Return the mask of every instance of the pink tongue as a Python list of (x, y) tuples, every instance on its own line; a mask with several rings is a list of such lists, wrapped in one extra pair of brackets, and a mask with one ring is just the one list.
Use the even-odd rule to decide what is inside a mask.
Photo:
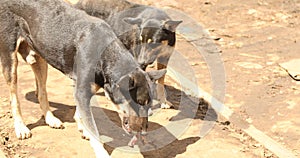
[(138, 140), (141, 140), (144, 146), (146, 142), (146, 140), (145, 136), (140, 133), (142, 132), (139, 132), (135, 135), (134, 135), (128, 144), (129, 147), (134, 147), (134, 146)]
[(129, 147), (134, 147), (134, 146), (138, 139), (137, 135), (134, 135), (128, 144)]

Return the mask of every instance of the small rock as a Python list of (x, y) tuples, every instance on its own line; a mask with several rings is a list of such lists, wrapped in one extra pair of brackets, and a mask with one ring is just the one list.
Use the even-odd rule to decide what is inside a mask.
[(196, 63), (192, 63), (191, 66), (198, 66), (200, 64)]
[(257, 13), (257, 10), (253, 9), (249, 9), (247, 13), (251, 15)]
[(273, 157), (273, 153), (272, 153), (268, 151), (264, 151), (264, 156), (268, 158), (269, 158)]
[(207, 1), (203, 3), (206, 5), (211, 5), (212, 3)]
[(220, 122), (221, 125), (225, 125), (226, 126), (230, 125), (230, 121), (226, 121), (224, 122)]
[(261, 147), (261, 144), (253, 144), (252, 146), (256, 148)]
[(246, 121), (251, 124), (253, 121), (251, 118), (247, 118)]
[(7, 147), (7, 148), (11, 149), (9, 148), (13, 148), (14, 145), (12, 144), (8, 144)]

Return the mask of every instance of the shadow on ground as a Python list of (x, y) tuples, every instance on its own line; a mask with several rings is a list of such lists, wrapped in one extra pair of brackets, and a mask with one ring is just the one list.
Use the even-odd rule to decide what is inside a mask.
[[(188, 146), (200, 140), (200, 137), (191, 137), (179, 140), (165, 127), (155, 122), (149, 122), (149, 126), (148, 133), (146, 137), (146, 141), (145, 145), (140, 142), (137, 143), (139, 150), (144, 157), (174, 157), (185, 152)], [(100, 140), (106, 142), (104, 146), (109, 153), (116, 149), (122, 147), (120, 150), (134, 151), (127, 145), (132, 137), (126, 134), (121, 127), (121, 122), (117, 112), (110, 110), (94, 106), (92, 106), (93, 115), (99, 132), (101, 136), (105, 136), (106, 140)], [(190, 96), (179, 90), (170, 86), (166, 86), (166, 90), (168, 95), (168, 101), (172, 103), (175, 110), (181, 111), (175, 116), (171, 117), (170, 121), (174, 122), (186, 119), (186, 118), (213, 121), (217, 121), (217, 115), (215, 111), (211, 109), (209, 103), (202, 99)], [(50, 106), (56, 108), (52, 113), (64, 122), (75, 122), (73, 118), (75, 110), (75, 106), (51, 102), (50, 101)], [(32, 129), (38, 126), (44, 126), (46, 125), (43, 117), (35, 123), (27, 125), (31, 129)], [(26, 99), (35, 103), (39, 103), (33, 91), (26, 94)], [(103, 95), (102, 92), (96, 95)]]
[[(150, 157), (148, 158), (157, 157), (163, 157), (167, 158), (170, 157), (174, 157), (179, 154), (184, 153), (189, 145), (193, 144), (198, 141), (201, 137), (192, 137), (180, 140), (179, 140), (174, 136), (164, 127), (157, 123), (153, 122), (149, 122), (149, 129), (148, 133), (146, 137), (146, 142), (147, 143), (143, 144), (139, 141), (137, 144), (141, 153), (145, 157)], [(111, 154), (114, 149), (122, 147), (123, 148), (119, 150), (129, 151), (127, 152), (134, 152), (129, 146), (128, 148), (127, 145), (131, 138), (130, 136), (126, 134), (120, 126), (121, 122), (117, 112), (101, 108), (93, 107), (93, 112), (96, 122), (100, 134), (110, 138), (111, 140), (104, 145), (105, 149)], [(108, 117), (103, 117), (105, 115)]]
[[(73, 118), (75, 111), (75, 106), (68, 105), (54, 102), (49, 101), (50, 106), (56, 108), (56, 110), (52, 111), (54, 115), (58, 118), (63, 122), (68, 122), (72, 123), (76, 121)], [(47, 126), (47, 124), (45, 122), (44, 116), (42, 116), (38, 121), (32, 124), (28, 124), (27, 126), (30, 130), (36, 127), (41, 126)], [(32, 91), (27, 93), (26, 92), (25, 98), (29, 101), (39, 104), (39, 103), (34, 91)]]
[(199, 98), (188, 95), (182, 91), (171, 86), (165, 86), (165, 87), (167, 95), (167, 99), (173, 106), (173, 108), (180, 111), (177, 115), (170, 118), (170, 121), (177, 121), (183, 119), (189, 118), (194, 119), (198, 119), (208, 121), (217, 121), (218, 117), (218, 116), (216, 112), (207, 101), (202, 98)]

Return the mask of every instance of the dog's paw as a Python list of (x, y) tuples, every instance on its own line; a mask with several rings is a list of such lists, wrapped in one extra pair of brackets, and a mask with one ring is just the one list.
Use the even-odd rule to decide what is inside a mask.
[(77, 122), (78, 129), (79, 133), (80, 131), (82, 135), (81, 134), (81, 138), (86, 140), (90, 140), (90, 137), (88, 132), (84, 129), (82, 124)]
[(161, 103), (161, 108), (164, 109), (169, 109), (174, 108), (173, 104), (170, 102), (166, 100), (164, 103)]
[(165, 103), (162, 103), (161, 106), (162, 109), (170, 109), (171, 107), (171, 106)]
[(82, 136), (81, 134), (82, 139), (89, 140), (90, 140), (90, 136), (88, 132), (87, 131), (83, 129), (82, 132)]
[(82, 139), (90, 140), (90, 136), (89, 135), (84, 128), (84, 126), (83, 126), (79, 116), (77, 112), (75, 112), (74, 117), (73, 117), (77, 124), (78, 131), (82, 133), (81, 138), (82, 136)]
[(150, 107), (148, 111), (148, 116), (152, 116), (153, 115), (153, 111)]
[(64, 128), (63, 124), (59, 119), (52, 115), (54, 114), (50, 113), (52, 114), (48, 113), (47, 114), (45, 117), (46, 125), (47, 123), (50, 127), (58, 129), (62, 129)]
[(15, 128), (15, 132), (18, 139), (26, 139), (31, 137), (32, 135), (29, 129), (22, 123), (19, 122), (14, 124)]

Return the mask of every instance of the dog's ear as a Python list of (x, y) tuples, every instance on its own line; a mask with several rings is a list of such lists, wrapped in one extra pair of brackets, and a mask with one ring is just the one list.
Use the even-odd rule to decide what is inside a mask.
[(155, 81), (159, 79), (165, 75), (167, 71), (166, 69), (162, 69), (160, 70), (156, 70), (147, 72), (147, 73), (152, 81)]
[(136, 25), (140, 26), (141, 25), (143, 20), (140, 18), (124, 18), (123, 21), (127, 23), (132, 25)]
[(177, 27), (178, 27), (179, 24), (183, 22), (184, 21), (177, 21), (169, 20), (164, 23), (164, 28), (170, 31), (175, 32)]

